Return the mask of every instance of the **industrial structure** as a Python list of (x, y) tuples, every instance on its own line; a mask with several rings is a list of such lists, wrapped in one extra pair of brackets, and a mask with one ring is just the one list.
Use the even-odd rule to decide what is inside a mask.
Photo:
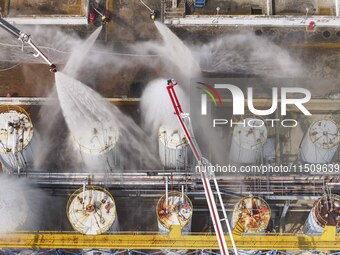
[(6, 222), (1, 221), (1, 229), (0, 233), (5, 233), (14, 229), (23, 228), (29, 217), (30, 210), (29, 209), (30, 205), (24, 192), (10, 186), (3, 182), (2, 181), (2, 186), (8, 188), (8, 187), (12, 188), (12, 192), (16, 192), (19, 198), (14, 200), (12, 195), (5, 192), (0, 192), (0, 212), (3, 218), (6, 218)]
[(245, 233), (264, 233), (266, 230), (270, 220), (271, 212), (269, 205), (261, 198), (253, 197), (254, 196), (250, 196), (242, 198), (235, 206), (233, 213), (232, 222), (232, 226), (235, 227), (239, 222), (242, 226)]
[(192, 204), (190, 200), (184, 193), (176, 192), (172, 192), (163, 195), (159, 200), (156, 207), (156, 210), (159, 230), (166, 233), (170, 231), (170, 228), (174, 225), (180, 225), (182, 232), (190, 232), (191, 228), (191, 221), (193, 210)]
[(118, 128), (113, 127), (110, 125), (106, 125), (102, 123), (95, 122), (92, 123), (93, 127), (84, 129), (84, 130), (72, 135), (71, 140), (73, 146), (80, 159), (84, 163), (84, 167), (88, 170), (93, 171), (96, 169), (100, 169), (106, 171), (112, 171), (118, 164), (118, 157), (117, 157), (119, 134)]
[(311, 124), (308, 130), (305, 135), (301, 144), (301, 161), (309, 163), (330, 163), (332, 160), (338, 148), (340, 136), (338, 127), (336, 123), (332, 120), (319, 120)]
[(3, 171), (8, 173), (25, 171), (29, 168), (32, 170), (34, 158), (34, 141), (35, 139), (32, 121), (28, 113), (22, 107), (16, 106), (0, 106), (0, 135), (1, 151), (0, 155)]
[(331, 225), (336, 226), (337, 230), (339, 227), (338, 215), (339, 213), (339, 195), (333, 195), (327, 194), (315, 201), (315, 202), (303, 228), (303, 233), (309, 234), (322, 233), (327, 225)]
[(51, 73), (52, 72), (56, 72), (57, 70), (55, 65), (51, 63), (47, 57), (43, 54), (39, 48), (37, 48), (30, 38), (30, 35), (27, 34), (21, 31), (9, 23), (5, 20), (1, 18), (0, 19), (0, 26), (3, 28), (19, 40), (22, 44), (22, 49), (26, 43), (28, 45), (35, 51), (33, 54), (34, 57), (40, 57), (49, 65)]
[(160, 159), (164, 167), (171, 169), (183, 169), (190, 164), (190, 158), (188, 149), (188, 145), (186, 139), (180, 130), (173, 130), (162, 125), (159, 129), (159, 146), (158, 144), (159, 149), (159, 153)]
[[(253, 254), (262, 255), (295, 254), (340, 254), (340, 185), (339, 120), (340, 100), (337, 96), (339, 88), (339, 69), (331, 56), (338, 56), (340, 32), (339, 1), (305, 1), (303, 8), (297, 7), (294, 1), (243, 1), (232, 3), (198, 0), (142, 0), (132, 4), (127, 0), (117, 1), (94, 0), (64, 1), (54, 4), (28, 0), (21, 3), (38, 9), (42, 13), (16, 15), (10, 0), (5, 0), (0, 6), (0, 26), (20, 42), (14, 46), (1, 39), (0, 46), (13, 49), (26, 56), (27, 48), (43, 60), (43, 64), (26, 60), (7, 69), (8, 64), (16, 61), (0, 61), (0, 77), (6, 96), (0, 97), (0, 156), (2, 176), (26, 182), (30, 188), (42, 191), (42, 197), (31, 197), (25, 186), (0, 192), (0, 253), (5, 254), (149, 254), (192, 254), (206, 255)], [(185, 82), (191, 78), (182, 70), (189, 66), (187, 56), (167, 56), (167, 48), (162, 43), (145, 41), (159, 36), (154, 24), (154, 19), (169, 26), (172, 38), (177, 35), (195, 42), (192, 51), (206, 63), (220, 64), (228, 59), (205, 61), (209, 54), (218, 56), (217, 48), (224, 40), (213, 41), (209, 47), (200, 43), (217, 34), (237, 33), (250, 28), (235, 39), (240, 46), (221, 49), (236, 52), (243, 50), (242, 43), (255, 35), (262, 38), (256, 46), (262, 50), (260, 56), (252, 52), (245, 57), (240, 54), (226, 67), (235, 66), (232, 72), (215, 72), (202, 69), (198, 76), (200, 80), (210, 77), (252, 80), (262, 75), (275, 76), (273, 70), (259, 64), (276, 57), (284, 59), (274, 68), (282, 68), (283, 79), (290, 76), (289, 54), (299, 57), (310, 64), (317, 58), (312, 74), (315, 81), (325, 81), (315, 86), (303, 79), (294, 80), (292, 87), (304, 87), (311, 91), (311, 99), (296, 105), (287, 103), (286, 115), (280, 115), (282, 100), (278, 104), (278, 111), (267, 116), (232, 115), (230, 108), (224, 113), (235, 123), (248, 123), (219, 129), (215, 138), (210, 140), (210, 129), (194, 132), (193, 112), (202, 110), (191, 107), (187, 113), (182, 107), (185, 99), (177, 97), (176, 89), (182, 88), (189, 93), (192, 88)], [(71, 134), (63, 113), (63, 108), (45, 95), (55, 87), (55, 72), (62, 73), (63, 61), (51, 62), (50, 53), (68, 56), (71, 50), (63, 48), (63, 39), (78, 35), (75, 45), (99, 26), (103, 26), (98, 38), (100, 47), (79, 57), (83, 70), (74, 76), (116, 106), (124, 117), (99, 121), (96, 116)], [(164, 85), (170, 104), (177, 129), (163, 122), (157, 129), (157, 137), (148, 137), (149, 131), (142, 128), (140, 97), (131, 97), (133, 87), (137, 86), (141, 88), (156, 76), (172, 78)], [(58, 32), (68, 34), (53, 45), (44, 45), (44, 39), (36, 38), (39, 43), (33, 44), (31, 36), (16, 28), (26, 24), (58, 28)], [(211, 98), (205, 102), (218, 113), (219, 106), (232, 107), (235, 103), (229, 98), (221, 98), (216, 90), (199, 90)], [(271, 109), (274, 100), (267, 92), (268, 88), (257, 86), (260, 92), (252, 102), (255, 109)], [(99, 102), (88, 115), (82, 107), (71, 109), (81, 116), (88, 117), (102, 110)], [(33, 227), (26, 224), (32, 213), (30, 206), (40, 212)], [(287, 127), (281, 124), (285, 119), (296, 120), (297, 127)], [(120, 163), (120, 160), (137, 162), (132, 170)], [(43, 76), (44, 92), (38, 90), (39, 75)], [(254, 65), (253, 71), (240, 64), (244, 60)], [(55, 109), (50, 110), (51, 117), (40, 113), (47, 106)], [(25, 26), (31, 35), (45, 33)], [(267, 52), (274, 41), (277, 55)], [(38, 167), (34, 161), (43, 159), (46, 164)], [(301, 111), (302, 105), (310, 112), (310, 116)], [(260, 74), (252, 73), (256, 66), (261, 70)], [(172, 48), (188, 47), (182, 43)], [(290, 93), (288, 100), (299, 94)], [(215, 146), (214, 142), (221, 142), (223, 146)], [(276, 121), (265, 122), (266, 117)], [(218, 166), (226, 171), (217, 172)], [(278, 49), (285, 47), (284, 54)], [(269, 150), (270, 160), (265, 157)], [(245, 94), (247, 89), (240, 86)], [(308, 59), (304, 54), (308, 50)]]
[[(259, 125), (256, 120), (251, 122), (255, 122), (250, 127), (248, 124), (245, 126), (236, 126), (233, 131), (232, 139), (230, 148), (229, 157), (230, 161), (235, 163), (244, 164), (259, 163), (263, 155), (263, 145), (265, 144), (267, 137), (267, 130), (265, 125), (258, 127)], [(244, 122), (248, 123), (249, 118), (245, 118)]]
[(116, 210), (116, 206), (113, 198), (111, 194), (106, 190), (100, 187), (92, 186), (87, 186), (84, 184), (83, 188), (81, 188), (76, 191), (70, 196), (66, 209), (68, 218), (73, 228), (77, 231), (84, 234), (91, 235), (96, 235), (104, 233), (108, 231), (116, 231), (118, 228), (118, 222)]

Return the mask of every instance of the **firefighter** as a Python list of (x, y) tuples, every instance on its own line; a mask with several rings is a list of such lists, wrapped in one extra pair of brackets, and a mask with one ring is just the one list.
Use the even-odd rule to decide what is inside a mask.
[(94, 24), (95, 18), (95, 13), (94, 12), (90, 12), (89, 15), (89, 22), (90, 24)]

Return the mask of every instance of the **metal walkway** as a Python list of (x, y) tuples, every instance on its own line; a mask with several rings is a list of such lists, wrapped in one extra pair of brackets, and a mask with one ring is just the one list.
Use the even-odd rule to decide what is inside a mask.
[[(138, 250), (110, 250), (94, 249), (79, 251), (78, 252), (69, 250), (61, 249), (47, 249), (45, 250), (29, 250), (30, 255), (87, 255), (94, 255), (92, 254), (101, 255), (163, 255), (166, 253), (162, 250), (149, 252)], [(304, 251), (289, 252), (273, 250), (269, 251), (245, 251), (243, 250), (238, 252), (241, 255), (297, 255)], [(174, 255), (178, 254), (179, 255), (221, 255), (215, 251), (207, 250), (179, 251), (171, 250), (170, 254)], [(2, 254), (7, 255), (17, 255), (18, 252), (11, 250), (1, 250)], [(320, 251), (306, 251), (312, 254), (320, 254)], [(334, 253), (330, 253), (327, 255), (340, 255), (340, 252), (335, 252)]]
[[(313, 113), (323, 113), (331, 111), (338, 111), (339, 109), (340, 99), (331, 99), (327, 98), (327, 99), (314, 98), (305, 104), (309, 111)], [(48, 98), (40, 97), (0, 97), (0, 105), (41, 105), (48, 104)], [(140, 101), (140, 98), (105, 98), (111, 103), (117, 105), (122, 105), (126, 106), (131, 105), (138, 105)], [(270, 107), (272, 103), (271, 99), (253, 99), (254, 106), (259, 107)], [(227, 106), (232, 106), (232, 99), (223, 99), (223, 104)], [(288, 107), (287, 110), (292, 112), (299, 111), (299, 110), (293, 107)]]
[[(0, 248), (5, 249), (97, 249), (120, 250), (163, 250), (167, 249), (172, 250), (218, 250), (219, 248), (215, 235), (212, 233), (193, 233), (182, 235), (179, 226), (173, 226), (168, 236), (155, 232), (119, 232), (111, 234), (95, 235), (96, 236), (78, 234), (74, 232), (19, 232), (0, 235)], [(336, 227), (327, 226), (323, 234), (319, 236), (296, 235), (287, 233), (281, 234), (247, 235), (241, 234), (241, 228), (233, 231), (235, 241), (239, 250), (282, 250), (286, 251), (307, 250), (332, 251), (340, 251), (340, 236), (336, 235)], [(232, 247), (229, 236), (225, 236), (228, 247)]]

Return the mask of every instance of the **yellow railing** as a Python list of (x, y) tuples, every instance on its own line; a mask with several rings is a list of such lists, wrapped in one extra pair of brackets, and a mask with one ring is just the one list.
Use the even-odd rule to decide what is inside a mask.
[[(179, 226), (173, 226), (168, 236), (153, 232), (122, 232), (110, 234), (96, 235), (97, 236), (84, 235), (72, 232), (21, 232), (2, 234), (0, 236), (0, 248), (27, 248), (42, 249), (53, 248), (76, 249), (87, 249), (91, 248), (104, 249), (115, 249), (122, 250), (128, 249), (149, 250), (172, 249), (181, 249), (192, 250), (209, 249), (218, 250), (218, 244), (215, 235), (208, 233), (203, 233), (181, 234)], [(238, 249), (243, 250), (322, 250), (326, 251), (333, 250), (340, 250), (340, 236), (336, 236), (336, 227), (327, 226), (323, 234), (318, 236), (313, 236), (286, 234), (243, 235), (239, 235), (234, 232), (234, 238)], [(226, 236), (226, 240), (229, 247), (231, 247), (230, 237)]]

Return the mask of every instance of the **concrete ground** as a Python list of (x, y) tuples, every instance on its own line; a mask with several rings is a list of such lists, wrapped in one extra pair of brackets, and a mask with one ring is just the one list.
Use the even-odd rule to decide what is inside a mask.
[[(230, 0), (226, 1), (222, 0), (206, 0), (206, 7), (196, 8), (192, 8), (192, 14), (207, 15), (213, 15), (217, 13), (216, 7), (219, 7), (219, 14), (232, 15), (251, 15), (251, 8), (258, 8), (262, 14), (266, 14), (267, 10), (266, 1), (256, 0), (251, 1), (247, 0), (235, 1)], [(308, 0), (300, 2), (289, 0), (283, 1), (270, 1), (270, 11), (272, 14), (272, 2), (275, 2), (276, 15), (306, 15), (306, 8), (310, 9), (309, 10), (309, 14), (326, 15), (333, 15), (335, 11), (334, 8), (334, 1), (312, 1)]]

